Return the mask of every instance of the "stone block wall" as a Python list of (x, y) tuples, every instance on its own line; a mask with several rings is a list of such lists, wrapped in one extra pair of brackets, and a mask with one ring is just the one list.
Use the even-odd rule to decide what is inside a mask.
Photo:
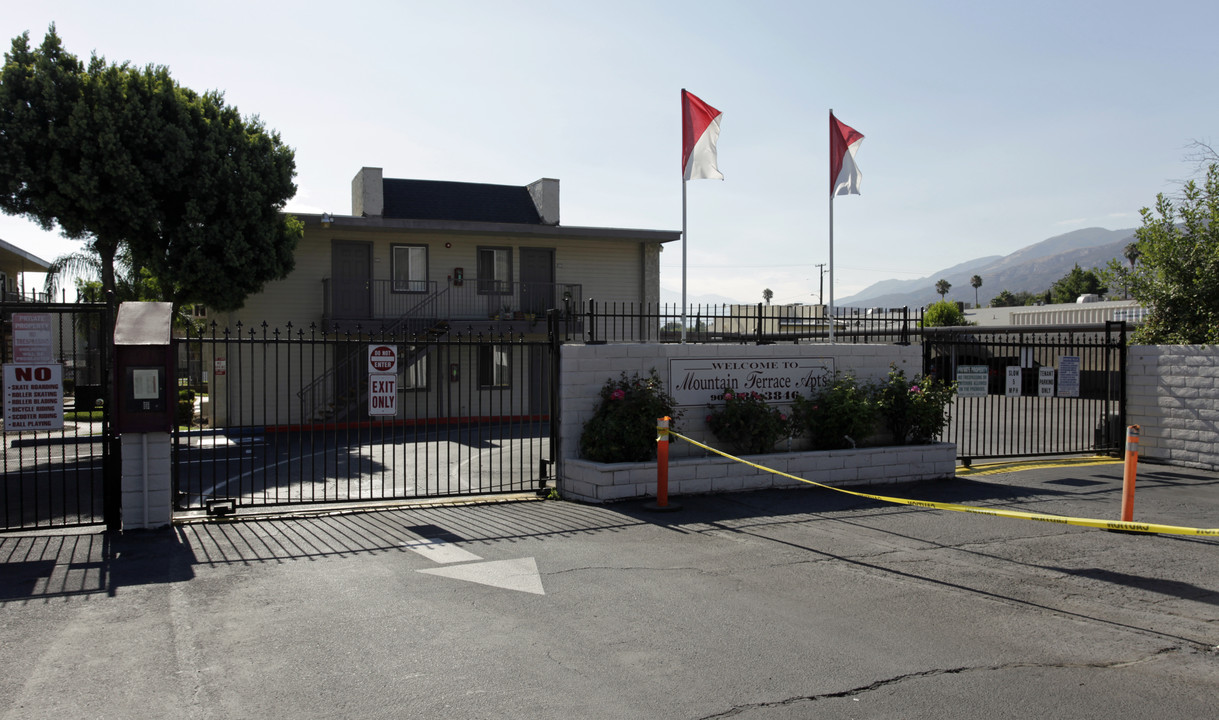
[(1133, 346), (1129, 348), (1127, 364), (1127, 425), (1140, 425), (1140, 456), (1177, 465), (1219, 470), (1219, 346), (1166, 346)]

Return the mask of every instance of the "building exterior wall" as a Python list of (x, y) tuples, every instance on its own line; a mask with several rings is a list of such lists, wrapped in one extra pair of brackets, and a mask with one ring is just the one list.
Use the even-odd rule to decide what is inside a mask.
[(1140, 426), (1139, 452), (1141, 456), (1177, 465), (1219, 470), (1219, 349), (1215, 346), (1166, 346), (1133, 346), (1129, 348), (1127, 371), (1127, 423)]
[(1087, 303), (1068, 303), (1051, 305), (968, 309), (965, 314), (967, 320), (983, 327), (1003, 326), (1050, 325), (1060, 325), (1069, 330), (1069, 325), (1088, 324), (1098, 324), (1109, 321), (1124, 320), (1131, 323), (1140, 321), (1144, 312), (1135, 300), (1120, 301), (1106, 301)]
[(584, 299), (593, 298), (599, 302), (638, 303), (659, 295), (659, 244), (607, 239), (573, 239), (460, 234), (411, 233), (389, 230), (365, 230), (357, 231), (309, 227), (297, 248), (295, 269), (287, 278), (268, 283), (262, 292), (251, 296), (240, 310), (218, 316), (218, 321), (231, 327), (240, 320), (245, 326), (262, 324), (282, 325), (290, 320), (297, 327), (321, 321), (324, 307), (323, 280), (331, 277), (332, 245), (335, 240), (371, 243), (373, 259), (372, 280), (387, 281), (392, 279), (392, 247), (396, 245), (425, 245), (428, 249), (428, 278), (441, 290), (450, 282), (455, 268), (464, 268), (464, 283), (469, 284), (477, 280), (477, 249), (483, 247), (507, 247), (512, 249), (512, 278), (519, 282), (521, 248), (549, 248), (555, 251), (555, 282), (581, 284)]

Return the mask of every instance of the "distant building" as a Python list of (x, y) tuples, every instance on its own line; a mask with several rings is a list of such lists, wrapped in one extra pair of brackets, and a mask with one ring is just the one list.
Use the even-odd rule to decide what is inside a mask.
[[(21, 279), (21, 274), (27, 272), (45, 273), (50, 268), (50, 263), (26, 251), (0, 239), (0, 292), (3, 292), (5, 301), (15, 301), (23, 299), (22, 296), (26, 294)], [(40, 299), (36, 295), (32, 299)]]
[(983, 327), (1069, 325), (1097, 324), (1113, 321), (1125, 321), (1131, 324), (1141, 323), (1147, 311), (1134, 300), (1094, 301), (1047, 305), (967, 309), (964, 314), (967, 320)]

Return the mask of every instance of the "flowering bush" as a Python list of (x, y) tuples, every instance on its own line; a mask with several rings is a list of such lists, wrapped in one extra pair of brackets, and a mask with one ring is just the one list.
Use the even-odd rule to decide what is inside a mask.
[(794, 425), (797, 435), (809, 437), (812, 449), (819, 450), (839, 449), (857, 446), (875, 432), (878, 406), (874, 396), (874, 387), (870, 385), (860, 385), (853, 376), (835, 374), (831, 383), (809, 398), (797, 397), (793, 404)]
[(723, 394), (725, 402), (724, 406), (711, 412), (706, 418), (707, 425), (720, 441), (730, 444), (737, 452), (745, 454), (758, 454), (771, 451), (778, 441), (791, 435), (792, 424), (788, 415), (770, 406), (762, 396), (755, 392), (747, 393), (735, 393), (725, 387)]
[(947, 405), (951, 403), (956, 392), (955, 385), (950, 385), (926, 376), (917, 376), (911, 381), (907, 380), (902, 370), (891, 368), (887, 381), (879, 386), (876, 396), (877, 405), (884, 422), (893, 435), (895, 444), (923, 444), (932, 442), (942, 431), (948, 422)]
[(657, 419), (668, 415), (672, 420), (670, 427), (677, 430), (676, 422), (681, 413), (674, 409), (674, 399), (664, 391), (663, 384), (653, 368), (647, 378), (636, 374), (629, 379), (624, 372), (618, 380), (608, 379), (600, 392), (601, 400), (592, 417), (585, 424), (580, 441), (581, 457), (597, 462), (644, 462), (656, 458)]

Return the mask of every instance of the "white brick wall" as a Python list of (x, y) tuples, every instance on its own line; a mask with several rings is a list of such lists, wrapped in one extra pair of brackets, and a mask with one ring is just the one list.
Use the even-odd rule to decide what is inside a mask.
[[(607, 380), (618, 378), (621, 373), (646, 375), (654, 367), (667, 388), (672, 387), (668, 372), (670, 358), (745, 357), (756, 360), (805, 354), (811, 357), (832, 357), (837, 372), (853, 374), (862, 381), (874, 381), (886, 378), (891, 365), (897, 365), (909, 378), (921, 373), (921, 350), (918, 346), (828, 344), (724, 345), (702, 344), (649, 344), (565, 345), (560, 348), (560, 407), (562, 447), (559, 461), (578, 457), (579, 440), (584, 423), (592, 416), (599, 398), (599, 392)], [(700, 407), (686, 408), (680, 423), (680, 432), (700, 441), (712, 439), (704, 424), (705, 409)], [(672, 449), (674, 458), (704, 452), (680, 442)]]
[[(121, 436), (122, 456), (122, 530), (163, 527), (170, 524), (172, 517), (171, 442), (169, 433), (126, 433)], [(148, 501), (147, 516), (145, 516), (145, 497)], [(146, 478), (148, 486), (147, 494), (143, 489)], [(144, 464), (147, 449), (147, 472)], [(147, 441), (146, 449), (144, 442), (145, 437)]]
[[(841, 486), (872, 485), (952, 477), (955, 471), (955, 444), (941, 444), (749, 456), (750, 461), (768, 468), (826, 485)], [(599, 503), (630, 498), (653, 497), (657, 494), (657, 462), (605, 464), (570, 458), (566, 463), (559, 490), (565, 499)], [(682, 495), (733, 492), (774, 488), (805, 487), (806, 483), (718, 456), (670, 460), (668, 479), (670, 495)]]
[(1131, 346), (1128, 353), (1127, 372), (1127, 423), (1140, 425), (1140, 455), (1181, 466), (1219, 469), (1219, 348), (1212, 346)]
[[(893, 364), (912, 377), (921, 373), (921, 350), (916, 346), (811, 344), (753, 345), (655, 344), (562, 345), (560, 351), (560, 445), (558, 475), (563, 496), (594, 502), (655, 495), (656, 463), (616, 464), (612, 476), (604, 476), (594, 463), (579, 460), (579, 440), (585, 422), (592, 416), (605, 381), (618, 378), (621, 373), (646, 375), (654, 367), (667, 388), (671, 387), (669, 360), (675, 358), (731, 357), (758, 360), (806, 354), (810, 357), (833, 357), (836, 371), (857, 376), (862, 381), (883, 380)], [(882, 450), (874, 457), (871, 450), (851, 461), (839, 452), (760, 456), (769, 467), (801, 476), (816, 475), (815, 480), (838, 483), (877, 482), (951, 476), (955, 466), (955, 445), (933, 451), (934, 461), (924, 459), (923, 451), (911, 448), (895, 462), (885, 458), (892, 454)], [(736, 464), (680, 441), (671, 444), (670, 493), (683, 494), (802, 485), (797, 481), (744, 467), (744, 472), (728, 467)], [(713, 441), (704, 421), (705, 408), (687, 407), (678, 427), (681, 433), (699, 441)]]

